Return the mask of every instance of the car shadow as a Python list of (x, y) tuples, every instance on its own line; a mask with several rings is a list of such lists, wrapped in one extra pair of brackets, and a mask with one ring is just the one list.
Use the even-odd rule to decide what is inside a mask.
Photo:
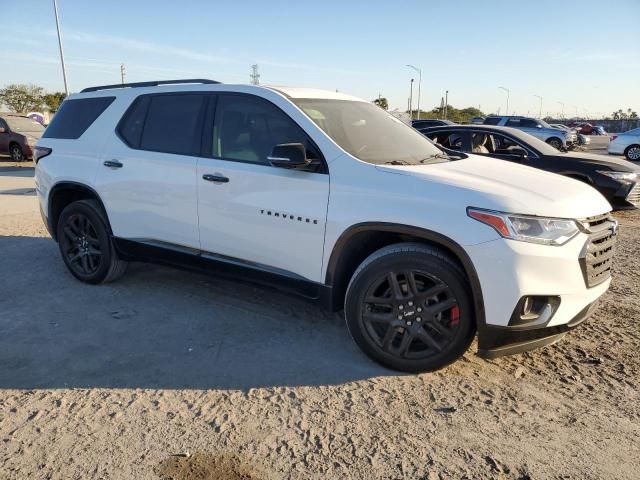
[(323, 311), (319, 305), (264, 287), (148, 264), (132, 263), (126, 275), (116, 283), (94, 286), (80, 283), (67, 271), (58, 253), (57, 244), (48, 238), (24, 236), (0, 236), (0, 249), (3, 255), (0, 272), (0, 388), (8, 389), (105, 387), (112, 388), (215, 389), (248, 389), (258, 387), (331, 385), (396, 373), (379, 366), (364, 356), (350, 338), (341, 315)]

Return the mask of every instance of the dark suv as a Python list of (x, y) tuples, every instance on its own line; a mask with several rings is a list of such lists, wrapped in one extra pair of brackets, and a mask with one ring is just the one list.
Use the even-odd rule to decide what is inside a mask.
[(44, 127), (39, 123), (25, 116), (8, 114), (0, 116), (0, 154), (9, 154), (13, 161), (20, 162), (33, 156), (33, 148), (44, 132)]

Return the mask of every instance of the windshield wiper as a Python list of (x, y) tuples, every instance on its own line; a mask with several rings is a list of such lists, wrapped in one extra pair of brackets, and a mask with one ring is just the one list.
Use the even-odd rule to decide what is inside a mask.
[(397, 160), (394, 160), (390, 161), (384, 162), (384, 164), (397, 165), (411, 165), (411, 163), (405, 161)]
[(441, 153), (435, 154), (420, 160), (419, 163), (423, 163), (429, 160), (442, 159), (450, 159), (451, 157), (445, 153)]

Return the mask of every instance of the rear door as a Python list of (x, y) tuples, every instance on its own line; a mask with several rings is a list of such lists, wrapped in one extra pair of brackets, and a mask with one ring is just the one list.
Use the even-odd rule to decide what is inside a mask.
[(200, 93), (177, 93), (142, 95), (135, 100), (119, 124), (102, 156), (96, 179), (97, 190), (107, 210), (115, 237), (152, 243), (170, 244), (199, 249), (196, 175), (201, 135), (202, 121), (208, 96)]
[[(252, 263), (287, 274), (291, 274), (320, 282), (327, 207), (329, 194), (329, 176), (320, 151), (300, 127), (286, 114), (271, 102), (257, 96), (245, 94), (220, 94), (214, 107), (213, 102), (206, 120), (203, 148), (209, 158), (201, 158), (198, 165), (198, 191), (200, 240), (203, 251)], [(314, 158), (313, 166), (306, 170), (290, 170), (271, 166), (268, 159), (274, 146), (282, 143), (302, 143), (306, 146), (307, 158)]]

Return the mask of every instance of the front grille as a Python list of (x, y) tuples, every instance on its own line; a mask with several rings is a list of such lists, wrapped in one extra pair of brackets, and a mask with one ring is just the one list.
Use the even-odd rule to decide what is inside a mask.
[(631, 203), (635, 206), (640, 206), (640, 183), (636, 183), (627, 195), (626, 200)]
[(611, 275), (612, 266), (617, 233), (617, 221), (608, 214), (583, 219), (579, 222), (582, 226), (582, 230), (589, 235), (589, 239), (585, 245), (579, 260), (585, 281), (586, 286), (589, 288), (593, 287), (607, 280)]

